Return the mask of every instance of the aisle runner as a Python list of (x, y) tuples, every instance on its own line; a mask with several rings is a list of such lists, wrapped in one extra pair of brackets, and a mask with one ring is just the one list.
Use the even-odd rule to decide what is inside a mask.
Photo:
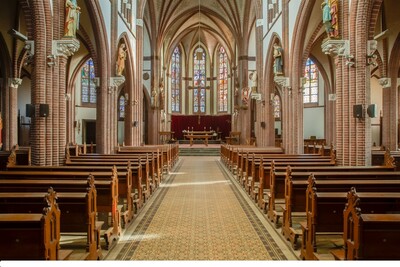
[(222, 168), (219, 164), (217, 158), (189, 157), (180, 159), (180, 165), (168, 181), (161, 189), (162, 190), (144, 217), (118, 255), (116, 260), (282, 260), (286, 258), (248, 204), (228, 178), (224, 176)]

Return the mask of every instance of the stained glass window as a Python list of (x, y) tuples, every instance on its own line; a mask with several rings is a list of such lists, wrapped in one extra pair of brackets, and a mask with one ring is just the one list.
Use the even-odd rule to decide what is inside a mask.
[(171, 108), (172, 112), (180, 112), (180, 106), (181, 84), (181, 55), (180, 48), (176, 47), (173, 53), (171, 63)]
[(281, 108), (280, 99), (278, 95), (275, 95), (273, 99), (274, 111), (274, 118), (276, 119), (280, 119), (281, 117)]
[(218, 111), (221, 112), (227, 112), (228, 110), (228, 78), (227, 59), (227, 55), (225, 50), (222, 46), (219, 51), (219, 74), (218, 95)]
[(90, 59), (83, 65), (81, 72), (81, 96), (82, 104), (95, 104), (97, 95), (96, 94), (96, 87), (94, 81), (95, 75), (93, 61), (94, 60)]
[(118, 102), (119, 110), (119, 120), (124, 120), (125, 116), (125, 98), (122, 94), (119, 99), (119, 104)]
[(318, 69), (317, 67), (311, 59), (307, 59), (306, 63), (304, 76), (306, 81), (305, 82), (303, 92), (303, 103), (307, 104), (308, 103), (318, 103)]
[(193, 113), (205, 113), (206, 109), (206, 56), (205, 52), (203, 48), (200, 47), (195, 50), (194, 55), (194, 74), (193, 81), (194, 79), (193, 100)]

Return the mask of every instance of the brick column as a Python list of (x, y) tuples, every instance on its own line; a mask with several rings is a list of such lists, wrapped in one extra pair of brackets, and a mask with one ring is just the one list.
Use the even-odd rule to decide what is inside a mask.
[(53, 165), (59, 165), (63, 164), (65, 156), (65, 147), (67, 143), (67, 108), (66, 101), (71, 98), (66, 95), (66, 72), (68, 57), (72, 56), (79, 49), (80, 45), (79, 41), (74, 38), (68, 38), (66, 37), (60, 40), (53, 41), (53, 52), (55, 57), (58, 57), (58, 77), (57, 90), (53, 88), (54, 92), (53, 107), (53, 133), (54, 143), (53, 147), (54, 151), (53, 158)]
[(44, 166), (46, 162), (45, 161), (47, 149), (45, 140), (46, 132), (46, 125), (45, 120), (47, 119), (39, 116), (39, 103), (45, 103), (46, 85), (46, 70), (47, 66), (46, 39), (46, 16), (44, 10), (43, 1), (38, 0), (34, 0), (32, 6), (34, 18), (33, 23), (34, 32), (33, 34), (35, 43), (34, 46), (34, 51), (32, 73), (31, 103), (35, 106), (35, 115), (31, 120), (31, 127), (30, 136), (32, 152), (32, 164), (37, 165)]

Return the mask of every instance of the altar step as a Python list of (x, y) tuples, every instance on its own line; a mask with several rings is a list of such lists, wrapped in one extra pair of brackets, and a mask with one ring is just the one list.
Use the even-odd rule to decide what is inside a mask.
[[(220, 144), (222, 143), (221, 140), (208, 140), (208, 144)], [(178, 140), (179, 144), (190, 144), (190, 140)], [(204, 140), (195, 140), (197, 139), (193, 140), (193, 144), (204, 144)]]
[(209, 148), (211, 147), (197, 148), (199, 147), (193, 148), (187, 147), (183, 147), (179, 149), (179, 155), (182, 156), (220, 156), (220, 148)]

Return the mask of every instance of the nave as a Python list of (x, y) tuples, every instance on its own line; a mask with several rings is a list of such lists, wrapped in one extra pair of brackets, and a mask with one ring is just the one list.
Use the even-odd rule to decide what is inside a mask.
[(104, 260), (296, 260), (297, 256), (276, 231), (225, 168), (218, 157), (180, 157), (179, 161), (166, 180), (155, 193), (136, 219), (126, 231), (115, 247), (105, 256)]

